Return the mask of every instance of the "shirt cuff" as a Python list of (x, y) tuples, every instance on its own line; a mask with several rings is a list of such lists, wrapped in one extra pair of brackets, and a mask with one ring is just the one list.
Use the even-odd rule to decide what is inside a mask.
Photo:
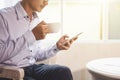
[(54, 53), (56, 53), (60, 51), (57, 47), (57, 45), (54, 45), (53, 48)]
[(36, 40), (33, 33), (31, 32), (33, 31), (28, 30), (25, 34), (24, 36), (27, 41), (29, 45), (33, 44)]

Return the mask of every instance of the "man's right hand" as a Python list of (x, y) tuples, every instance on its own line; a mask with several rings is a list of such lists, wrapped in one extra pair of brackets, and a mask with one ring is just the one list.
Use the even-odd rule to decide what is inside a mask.
[(32, 31), (37, 41), (38, 40), (44, 39), (48, 32), (48, 27), (47, 23), (46, 23), (43, 21), (40, 23), (34, 28), (33, 29)]

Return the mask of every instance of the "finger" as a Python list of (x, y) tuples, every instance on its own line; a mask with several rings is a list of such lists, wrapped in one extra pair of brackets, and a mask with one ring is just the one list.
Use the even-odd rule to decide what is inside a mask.
[(69, 41), (67, 47), (70, 47), (71, 45), (71, 43)]
[(69, 36), (65, 35), (60, 38), (64, 40), (67, 38), (69, 38)]
[(63, 39), (68, 38), (70, 37), (67, 35), (62, 36), (65, 38)]
[(72, 39), (69, 40), (70, 44), (71, 44), (75, 41)]
[(44, 28), (44, 32), (47, 33), (49, 33), (49, 29), (48, 28)]
[(71, 46), (71, 43), (69, 42), (65, 42), (67, 43), (63, 44), (64, 46), (69, 47)]
[(48, 25), (42, 25), (40, 26), (43, 31), (44, 31), (48, 29)]
[(68, 50), (69, 48), (70, 47), (64, 46), (62, 46), (63, 50)]
[(47, 34), (46, 33), (42, 33), (43, 40), (45, 38)]
[(47, 29), (43, 29), (43, 31), (42, 32), (46, 34), (48, 32)]
[(49, 32), (48, 26), (44, 25), (43, 31), (46, 33), (50, 33)]
[(43, 33), (44, 38), (47, 34), (45, 33)]
[(61, 50), (67, 50), (69, 48), (65, 46), (61, 43), (59, 43), (59, 46)]
[(60, 42), (64, 45), (67, 45), (68, 44), (68, 40), (63, 41), (65, 42)]
[(48, 29), (48, 25), (42, 25), (43, 30), (44, 29)]
[(75, 37), (69, 40), (69, 41), (71, 44), (79, 38), (77, 37)]
[(78, 39), (78, 37), (74, 37), (73, 39), (74, 41)]

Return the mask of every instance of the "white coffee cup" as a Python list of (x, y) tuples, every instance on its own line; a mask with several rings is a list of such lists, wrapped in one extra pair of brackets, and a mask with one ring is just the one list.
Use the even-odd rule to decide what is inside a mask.
[(59, 22), (55, 22), (53, 23), (48, 23), (48, 27), (49, 33), (55, 33), (59, 32), (59, 31), (61, 24)]

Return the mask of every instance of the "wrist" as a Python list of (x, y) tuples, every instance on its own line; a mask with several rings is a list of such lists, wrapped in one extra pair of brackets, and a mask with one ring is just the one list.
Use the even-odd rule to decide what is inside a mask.
[(54, 45), (54, 50), (55, 52), (59, 52), (60, 50), (57, 46), (57, 45), (58, 44)]

